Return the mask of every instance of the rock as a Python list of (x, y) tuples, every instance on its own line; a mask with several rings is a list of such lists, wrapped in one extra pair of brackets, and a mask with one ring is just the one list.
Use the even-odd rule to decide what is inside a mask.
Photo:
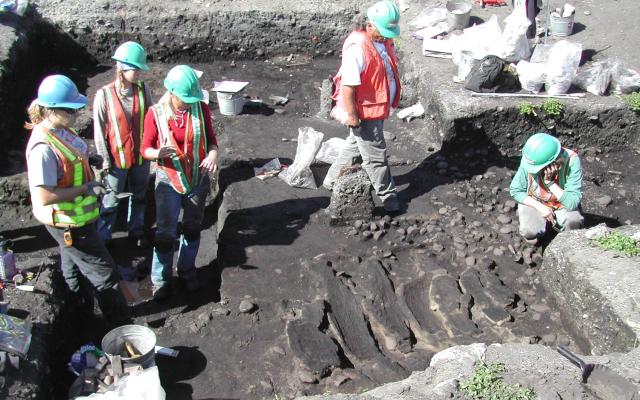
[(366, 230), (362, 232), (362, 236), (365, 238), (370, 238), (374, 235), (373, 234), (371, 231), (367, 230)]
[(511, 225), (506, 225), (502, 227), (501, 227), (499, 231), (500, 233), (504, 234), (508, 234), (513, 232), (513, 226)]
[(380, 239), (383, 235), (384, 237), (385, 231), (381, 230), (377, 231), (373, 234), (373, 239), (377, 241), (380, 240)]
[(474, 266), (476, 263), (476, 258), (472, 256), (470, 256), (465, 258), (465, 264), (469, 267)]
[(448, 214), (448, 209), (445, 207), (441, 207), (443, 208), (440, 208), (438, 212), (439, 212), (440, 215), (444, 215)]
[(544, 304), (538, 303), (532, 305), (531, 304), (529, 308), (534, 311), (542, 314), (546, 313), (550, 311), (550, 307)]
[(596, 201), (600, 206), (605, 207), (606, 207), (612, 203), (612, 198), (609, 196), (607, 194), (596, 199)]
[(359, 230), (360, 229), (361, 229), (363, 225), (363, 221), (361, 220), (356, 220), (354, 223), (354, 228)]
[(512, 218), (507, 215), (503, 214), (500, 214), (497, 219), (500, 223), (504, 224), (508, 224), (512, 222)]
[(556, 335), (552, 333), (553, 334), (547, 334), (542, 336), (542, 341), (544, 345), (550, 346), (556, 343)]
[(504, 255), (504, 251), (500, 248), (495, 248), (493, 251), (493, 255), (499, 257)]
[(433, 252), (436, 253), (436, 254), (441, 253), (444, 251), (444, 246), (438, 243), (435, 243), (432, 247)]
[(512, 210), (515, 210), (517, 205), (516, 201), (512, 200), (508, 200), (505, 202), (505, 206)]
[(240, 302), (239, 308), (238, 308), (241, 313), (249, 313), (253, 311), (256, 307), (254, 303), (250, 301), (245, 299)]

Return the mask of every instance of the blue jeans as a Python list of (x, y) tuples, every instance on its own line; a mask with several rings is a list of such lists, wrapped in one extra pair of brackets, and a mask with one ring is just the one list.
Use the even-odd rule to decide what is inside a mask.
[(183, 210), (182, 222), (177, 269), (179, 277), (187, 280), (196, 279), (195, 261), (199, 250), (201, 224), (203, 219), (206, 200), (209, 190), (209, 178), (205, 175), (198, 186), (194, 188), (190, 194), (179, 194), (172, 188), (164, 171), (158, 169), (156, 175), (155, 198), (157, 215), (155, 241), (152, 264), (151, 279), (154, 286), (162, 286), (168, 282), (172, 275), (174, 252), (174, 243), (177, 236), (177, 227), (180, 211)]
[(133, 194), (129, 198), (128, 205), (127, 228), (130, 236), (141, 236), (144, 232), (145, 194), (147, 187), (149, 175), (149, 161), (145, 161), (141, 166), (133, 166), (127, 169), (112, 168), (109, 173), (105, 178), (108, 192), (103, 198), (100, 215), (97, 228), (101, 239), (105, 241), (111, 240), (113, 227), (115, 224), (119, 200), (116, 196), (120, 193), (124, 192), (125, 186)]

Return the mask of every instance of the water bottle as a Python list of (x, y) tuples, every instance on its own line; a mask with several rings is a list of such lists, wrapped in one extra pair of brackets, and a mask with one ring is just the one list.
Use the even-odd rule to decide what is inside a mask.
[(14, 255), (11, 249), (12, 243), (10, 240), (5, 240), (0, 243), (0, 280), (6, 281), (7, 280), (11, 280), (17, 272)]

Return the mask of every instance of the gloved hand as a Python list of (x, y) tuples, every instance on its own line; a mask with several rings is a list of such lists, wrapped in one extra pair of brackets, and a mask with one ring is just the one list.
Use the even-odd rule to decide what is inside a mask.
[(90, 154), (88, 158), (89, 165), (90, 165), (98, 169), (102, 168), (103, 162), (103, 158), (101, 155), (97, 154)]
[(107, 191), (104, 186), (100, 183), (95, 181), (92, 181), (86, 184), (88, 188), (86, 194), (91, 195), (98, 197), (104, 196), (107, 192)]

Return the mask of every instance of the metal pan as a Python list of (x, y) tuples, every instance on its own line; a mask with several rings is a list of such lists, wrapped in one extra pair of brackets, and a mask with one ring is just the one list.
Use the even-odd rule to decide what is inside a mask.
[(556, 350), (571, 362), (580, 368), (582, 373), (582, 383), (586, 385), (592, 392), (602, 400), (640, 400), (640, 396), (638, 393), (638, 388), (628, 380), (604, 365), (598, 364), (585, 363), (585, 362), (563, 346), (559, 345)]

